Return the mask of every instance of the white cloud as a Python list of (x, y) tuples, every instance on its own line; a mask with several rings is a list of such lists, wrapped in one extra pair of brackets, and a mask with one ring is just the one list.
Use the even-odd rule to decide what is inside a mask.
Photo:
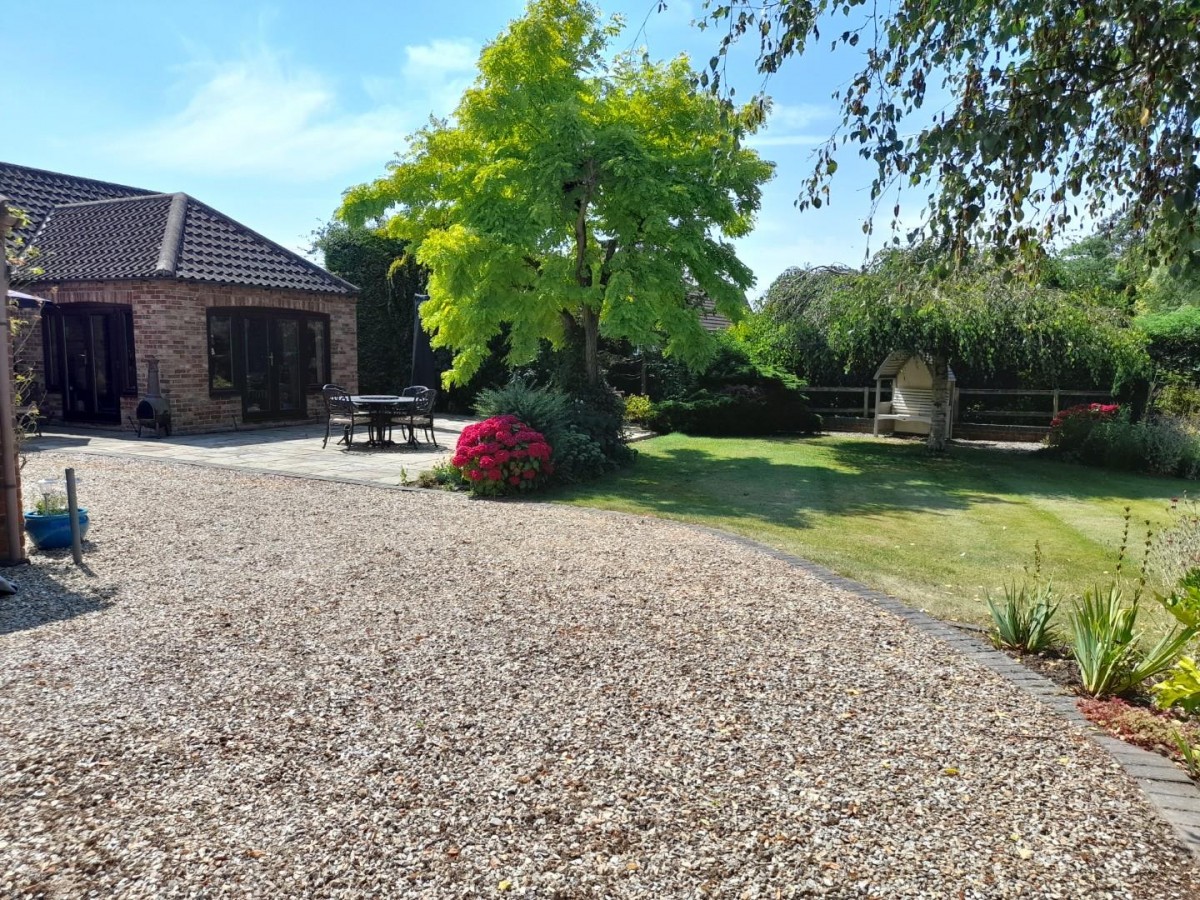
[(404, 145), (404, 137), (425, 123), (430, 113), (448, 115), (473, 74), (477, 52), (469, 42), (438, 40), (426, 45), (408, 46), (401, 78), (364, 78), (362, 86), (372, 108), (349, 110), (344, 97), (333, 80), (314, 68), (295, 64), (264, 48), (232, 61), (199, 61), (180, 69), (184, 83), (168, 87), (171, 94), (183, 96), (178, 111), (100, 143), (115, 156), (148, 167), (219, 176), (259, 176), (288, 180), (332, 178), (365, 164), (384, 161)]
[(403, 102), (412, 107), (423, 106), (419, 111), (425, 119), (431, 114), (444, 118), (452, 113), (464, 91), (474, 81), (480, 48), (477, 43), (464, 39), (436, 39), (427, 44), (411, 45), (404, 47), (405, 60), (399, 77), (368, 76), (363, 79), (364, 90), (377, 102)]
[(750, 147), (763, 148), (787, 146), (815, 146), (824, 142), (828, 138), (810, 134), (794, 134), (790, 135), (784, 134), (773, 135), (769, 134), (755, 134), (746, 139), (745, 143)]
[(774, 103), (767, 120), (768, 128), (776, 128), (781, 130), (800, 129), (806, 128), (815, 122), (828, 118), (831, 114), (831, 110), (827, 107), (816, 104), (788, 104)]

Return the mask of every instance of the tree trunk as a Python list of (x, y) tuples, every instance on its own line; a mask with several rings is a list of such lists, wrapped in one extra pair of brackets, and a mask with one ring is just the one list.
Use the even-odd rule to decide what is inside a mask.
[(927, 360), (932, 376), (932, 410), (930, 431), (927, 443), (928, 451), (932, 454), (940, 454), (945, 452), (946, 446), (947, 421), (949, 398), (948, 363), (944, 356), (932, 356)]
[(598, 350), (598, 315), (589, 307), (584, 305), (581, 311), (581, 317), (584, 334), (584, 358), (586, 379), (589, 387), (597, 387), (601, 384)]

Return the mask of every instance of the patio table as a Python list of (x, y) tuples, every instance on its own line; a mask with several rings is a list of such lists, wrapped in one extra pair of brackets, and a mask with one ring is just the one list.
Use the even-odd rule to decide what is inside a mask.
[[(392, 446), (394, 442), (386, 437), (391, 424), (393, 414), (401, 408), (414, 402), (415, 398), (396, 395), (352, 395), (351, 400), (357, 408), (361, 409), (369, 415), (367, 447), (381, 447)], [(408, 443), (413, 443), (411, 434)]]

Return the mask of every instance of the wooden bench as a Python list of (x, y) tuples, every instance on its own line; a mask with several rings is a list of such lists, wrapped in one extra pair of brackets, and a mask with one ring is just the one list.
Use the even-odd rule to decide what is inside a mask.
[(933, 402), (932, 391), (927, 389), (901, 388), (893, 388), (892, 400), (879, 403), (875, 416), (874, 434), (879, 435), (879, 421), (903, 422), (916, 422), (932, 426)]

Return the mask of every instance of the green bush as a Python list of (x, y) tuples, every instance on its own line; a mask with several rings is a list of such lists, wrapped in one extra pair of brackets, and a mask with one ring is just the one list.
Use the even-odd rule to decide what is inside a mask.
[(549, 387), (536, 386), (519, 377), (514, 377), (504, 387), (481, 390), (476, 402), (476, 412), (482, 416), (513, 415), (543, 435), (552, 448), (556, 480), (571, 483), (592, 479), (628, 463), (635, 455), (623, 440), (624, 404), (620, 397), (607, 388), (593, 389), (582, 388), (573, 396)]
[(1200, 376), (1200, 306), (1187, 305), (1168, 312), (1142, 316), (1134, 320), (1134, 326), (1148, 337), (1147, 353), (1161, 370), (1176, 373), (1193, 380)]
[(1200, 434), (1180, 420), (1165, 416), (1133, 424), (1121, 416), (1110, 420), (1091, 420), (1081, 417), (1071, 420), (1051, 436), (1059, 435), (1056, 442), (1047, 441), (1053, 449), (1068, 458), (1074, 458), (1086, 464), (1128, 471), (1137, 471), (1169, 477), (1200, 478)]
[(641, 425), (647, 424), (652, 414), (653, 408), (651, 400), (648, 396), (634, 394), (625, 398), (625, 419), (629, 422)]
[(710, 436), (761, 435), (779, 433), (812, 433), (820, 430), (821, 418), (809, 410), (806, 399), (799, 392), (785, 390), (767, 393), (748, 388), (734, 388), (720, 394), (702, 390), (686, 400), (663, 401), (655, 404), (649, 422), (651, 428), (661, 433), (677, 431), (692, 435)]

